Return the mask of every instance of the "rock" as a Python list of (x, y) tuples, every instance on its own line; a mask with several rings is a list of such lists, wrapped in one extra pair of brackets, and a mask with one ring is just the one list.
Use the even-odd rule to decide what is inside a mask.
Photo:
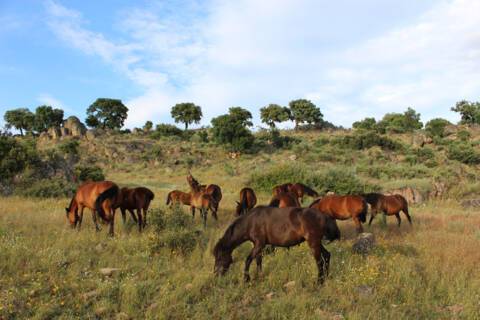
[(66, 137), (66, 136), (70, 135), (70, 133), (68, 129), (64, 127), (61, 127), (60, 129), (60, 133), (62, 137)]
[(366, 254), (368, 253), (374, 248), (375, 244), (375, 238), (373, 234), (371, 233), (362, 233), (358, 235), (358, 236), (352, 247), (353, 252), (355, 253), (362, 254)]
[(69, 134), (70, 135), (74, 137), (82, 137), (86, 134), (87, 130), (85, 126), (78, 118), (74, 116), (69, 116), (63, 123), (63, 127), (67, 129)]
[(360, 296), (366, 298), (370, 297), (373, 294), (374, 290), (372, 287), (366, 285), (362, 285), (357, 287), (356, 286), (356, 290), (359, 295)]
[(97, 136), (96, 130), (88, 130), (85, 135), (85, 138), (89, 141), (93, 141)]
[(116, 320), (128, 320), (132, 318), (128, 315), (128, 314), (124, 312), (119, 312), (121, 313), (117, 313), (115, 317)]
[(52, 139), (56, 140), (60, 138), (61, 136), (60, 129), (57, 127), (52, 127), (47, 130), (48, 136)]
[(293, 154), (294, 155), (290, 155), (289, 158), (292, 162), (293, 161), (297, 160), (297, 155)]
[(239, 152), (229, 152), (228, 154), (228, 158), (235, 159), (236, 159), (240, 158), (241, 153)]
[(409, 204), (418, 204), (423, 202), (424, 198), (422, 194), (417, 190), (413, 188), (409, 187), (406, 187), (398, 189), (392, 190), (386, 193), (388, 195), (392, 195), (397, 194), (402, 196), (406, 199)]
[(480, 207), (480, 199), (467, 199), (469, 200), (464, 200), (461, 202), (461, 206), (464, 208), (476, 208)]
[(189, 283), (185, 285), (185, 289), (187, 290), (191, 290), (193, 288), (193, 284)]
[(95, 290), (88, 292), (84, 294), (82, 295), (84, 296), (82, 296), (84, 300), (88, 300), (96, 297), (99, 295), (99, 291), (98, 290)]
[(99, 308), (95, 309), (95, 314), (97, 317), (101, 317), (107, 313), (107, 308), (105, 307), (97, 307)]
[(287, 289), (293, 289), (295, 287), (296, 283), (295, 281), (290, 281), (286, 283), (286, 285), (285, 283), (283, 287)]
[(331, 191), (329, 191), (325, 194), (328, 195), (335, 195), (335, 192)]
[(424, 134), (414, 134), (412, 137), (412, 145), (416, 147), (422, 147), (425, 145), (427, 138)]
[(317, 308), (316, 310), (315, 308), (315, 313), (319, 318), (320, 319), (326, 319), (339, 320), (343, 320), (344, 318), (344, 316), (338, 313), (333, 313), (329, 311), (323, 310), (319, 308)]
[(272, 299), (274, 296), (274, 292), (268, 292), (270, 293), (266, 294), (265, 298), (268, 300), (272, 300)]
[(102, 268), (98, 270), (100, 271), (100, 273), (105, 276), (111, 276), (115, 273), (116, 273), (122, 269), (118, 268)]
[(434, 182), (432, 189), (429, 193), (428, 198), (429, 196), (429, 199), (437, 198), (441, 198), (445, 195), (447, 191), (447, 187), (445, 183), (441, 182)]

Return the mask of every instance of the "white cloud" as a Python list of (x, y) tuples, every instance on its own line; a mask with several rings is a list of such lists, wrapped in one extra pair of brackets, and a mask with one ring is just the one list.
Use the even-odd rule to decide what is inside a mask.
[[(329, 121), (346, 126), (359, 119), (368, 116), (381, 117), (385, 112), (402, 111), (411, 105), (421, 112), (424, 120), (438, 116), (455, 118), (449, 109), (456, 101), (464, 98), (477, 100), (480, 93), (480, 21), (476, 15), (480, 10), (480, 2), (472, 0), (458, 0), (435, 2), (434, 6), (402, 26), (380, 22), (391, 18), (384, 11), (369, 17), (369, 12), (385, 4), (374, 0), (360, 3), (350, 2), (348, 11), (327, 2), (307, 0), (258, 1), (241, 0), (228, 2), (213, 1), (202, 7), (195, 1), (182, 8), (155, 7), (123, 11), (119, 27), (124, 37), (123, 42), (110, 40), (103, 34), (86, 29), (81, 14), (52, 1), (47, 2), (50, 27), (59, 38), (87, 54), (98, 56), (143, 89), (145, 94), (127, 99), (126, 103), (131, 110), (127, 126), (138, 126), (149, 120), (166, 119), (171, 105), (183, 101), (193, 101), (203, 107), (206, 120), (225, 111), (234, 104), (250, 108), (258, 120), (258, 108), (271, 102), (286, 104), (292, 99), (306, 97), (318, 104)], [(386, 24), (389, 28), (379, 32)]]
[(61, 101), (58, 99), (47, 93), (43, 93), (39, 95), (38, 94), (37, 100), (40, 104), (52, 106), (54, 108), (59, 108), (64, 110), (65, 111), (73, 112), (73, 110), (67, 106)]

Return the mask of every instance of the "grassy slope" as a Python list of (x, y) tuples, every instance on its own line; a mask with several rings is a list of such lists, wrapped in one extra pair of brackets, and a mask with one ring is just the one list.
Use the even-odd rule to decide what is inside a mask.
[[(148, 228), (141, 236), (132, 225), (125, 227), (117, 220), (115, 239), (106, 238), (106, 228), (95, 234), (89, 213), (80, 232), (72, 231), (67, 226), (63, 210), (69, 200), (36, 200), (13, 197), (0, 199), (0, 318), (95, 318), (95, 312), (103, 318), (115, 318), (121, 311), (133, 318), (227, 318), (334, 318), (338, 314), (350, 319), (450, 318), (456, 316), (467, 319), (477, 318), (480, 310), (480, 280), (478, 273), (480, 234), (480, 216), (478, 211), (464, 211), (453, 201), (437, 201), (413, 209), (414, 228), (405, 224), (398, 230), (394, 217), (389, 219), (387, 228), (383, 227), (379, 219), (368, 229), (376, 234), (378, 245), (372, 254), (364, 258), (351, 253), (351, 244), (355, 236), (351, 221), (339, 222), (345, 240), (326, 246), (332, 254), (331, 276), (322, 288), (314, 285), (317, 268), (306, 244), (287, 250), (279, 250), (264, 258), (264, 272), (247, 285), (242, 282), (243, 263), (252, 245), (244, 244), (234, 254), (235, 263), (225, 278), (214, 278), (211, 249), (233, 217), (233, 207), (238, 191), (247, 181), (251, 170), (275, 165), (276, 161), (282, 162), (290, 152), (272, 155), (244, 156), (240, 161), (226, 160), (223, 153), (213, 150), (210, 156), (213, 164), (194, 167), (193, 172), (201, 182), (220, 184), (224, 190), (219, 223), (209, 220), (206, 232), (210, 240), (207, 246), (196, 248), (192, 254), (185, 257), (165, 250), (151, 257), (147, 244), (152, 231)], [(107, 170), (107, 177), (123, 185), (137, 184), (150, 187), (157, 193), (153, 207), (163, 207), (167, 191), (174, 188), (186, 189), (185, 174), (188, 170), (183, 166), (155, 166), (134, 164), (130, 165), (116, 165)], [(98, 270), (104, 266), (123, 269), (112, 277), (102, 276)], [(364, 285), (373, 288), (372, 294), (362, 294), (358, 287)], [(268, 194), (260, 194), (260, 204), (268, 200)], [(283, 286), (290, 281), (296, 281), (291, 289)], [(255, 276), (255, 265), (250, 273)]]

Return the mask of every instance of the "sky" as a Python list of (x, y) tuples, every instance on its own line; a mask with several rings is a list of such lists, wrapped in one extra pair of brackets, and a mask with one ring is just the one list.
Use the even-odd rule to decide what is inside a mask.
[(86, 1), (74, 0), (0, 0), (0, 113), (13, 108), (26, 107), (32, 110), (43, 103), (64, 109), (66, 116), (75, 115), (83, 120), (88, 106), (100, 97), (121, 99), (130, 110), (125, 126), (129, 128), (141, 126), (147, 121), (171, 123), (170, 108), (178, 102), (193, 102), (202, 107), (204, 117), (199, 125), (208, 125), (211, 118), (227, 112), (229, 107), (240, 106), (252, 111), (255, 125), (260, 125), (259, 109), (271, 103), (286, 105), (293, 99), (308, 98), (321, 109), (325, 119), (335, 124), (350, 127), (353, 122), (368, 117), (379, 119), (387, 112), (402, 112), (411, 106), (421, 113), (423, 122), (439, 116), (455, 122), (460, 118), (449, 109), (459, 100), (480, 101), (480, 0), (337, 0), (246, 0), (226, 1), (210, 0), (144, 1), (122, 0)]

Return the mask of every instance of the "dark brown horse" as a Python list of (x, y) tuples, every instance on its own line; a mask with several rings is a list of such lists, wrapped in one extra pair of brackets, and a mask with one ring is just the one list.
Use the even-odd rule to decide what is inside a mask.
[(250, 210), (254, 208), (257, 202), (257, 198), (253, 189), (247, 187), (240, 190), (240, 202), (237, 201), (236, 212), (236, 216), (239, 216), (246, 213)]
[(221, 201), (223, 196), (222, 193), (220, 186), (213, 184), (207, 185), (209, 186), (202, 185), (202, 190), (204, 190), (204, 192), (212, 197), (215, 201), (215, 214), (217, 213), (220, 202)]
[(254, 246), (247, 258), (245, 263), (244, 274), (245, 281), (250, 281), (249, 269), (251, 263), (255, 258), (257, 265), (257, 270), (261, 272), (262, 256), (262, 250), (268, 244), (281, 247), (291, 247), (306, 241), (311, 249), (318, 267), (318, 281), (322, 284), (328, 274), (330, 254), (321, 243), (324, 236), (331, 241), (340, 238), (340, 232), (335, 220), (315, 209), (303, 208), (274, 208), (261, 206), (254, 208), (249, 214), (240, 216), (228, 227), (223, 236), (214, 247), (215, 264), (214, 273), (224, 275), (233, 261), (232, 256), (232, 251), (246, 241), (252, 242)]
[(72, 228), (75, 228), (78, 224), (78, 229), (80, 230), (83, 218), (84, 208), (89, 208), (92, 212), (92, 217), (97, 231), (99, 231), (96, 214), (97, 214), (106, 222), (110, 223), (109, 235), (114, 236), (114, 224), (115, 210), (119, 205), (120, 201), (119, 196), (120, 192), (118, 186), (114, 183), (110, 181), (102, 181), (100, 182), (87, 182), (83, 184), (77, 189), (76, 193), (70, 202), (69, 206), (66, 210), (66, 216)]
[(364, 232), (363, 231), (362, 223), (366, 222), (366, 216), (368, 209), (368, 205), (363, 197), (354, 195), (329, 195), (315, 201), (308, 207), (315, 208), (335, 219), (344, 220), (351, 218), (354, 220), (358, 233)]
[(129, 211), (133, 219), (137, 222), (133, 209), (137, 211), (139, 231), (146, 227), (147, 213), (150, 203), (154, 198), (154, 193), (150, 189), (143, 187), (132, 188), (132, 189), (125, 187), (121, 189), (121, 196), (120, 209), (124, 223), (126, 219), (126, 211)]
[(169, 192), (167, 196), (166, 205), (170, 205), (171, 206), (177, 204), (177, 203), (186, 205), (190, 206), (191, 204), (191, 193), (186, 193), (179, 190), (174, 190), (170, 192)]
[(206, 227), (207, 213), (209, 209), (212, 213), (212, 215), (217, 221), (218, 219), (216, 209), (218, 205), (212, 195), (206, 193), (198, 182), (197, 179), (196, 181), (190, 173), (187, 177), (187, 180), (190, 186), (191, 190), (191, 201), (190, 205), (193, 218), (195, 214), (195, 208), (200, 210), (201, 217), (203, 220), (204, 227)]
[(297, 197), (300, 203), (303, 203), (303, 199), (304, 195), (307, 195), (311, 197), (317, 197), (319, 196), (318, 192), (317, 192), (311, 188), (301, 183), (293, 183), (295, 184), (291, 184), (288, 188), (290, 192), (294, 193)]
[(290, 189), (293, 184), (291, 183), (286, 183), (284, 184), (275, 186), (272, 190), (272, 193), (274, 197), (279, 195), (283, 193), (286, 193), (290, 192)]
[(285, 208), (286, 207), (301, 207), (301, 205), (298, 200), (297, 196), (291, 192), (286, 192), (288, 193), (281, 193), (273, 197), (272, 198), (268, 206), (271, 207)]
[(391, 215), (395, 215), (397, 219), (399, 228), (401, 224), (400, 212), (401, 210), (405, 214), (411, 226), (412, 223), (411, 218), (408, 209), (408, 202), (403, 196), (399, 195), (385, 195), (378, 193), (369, 193), (363, 195), (365, 199), (371, 206), (371, 216), (369, 222), (370, 226), (374, 218), (379, 212), (383, 212), (387, 216)]

